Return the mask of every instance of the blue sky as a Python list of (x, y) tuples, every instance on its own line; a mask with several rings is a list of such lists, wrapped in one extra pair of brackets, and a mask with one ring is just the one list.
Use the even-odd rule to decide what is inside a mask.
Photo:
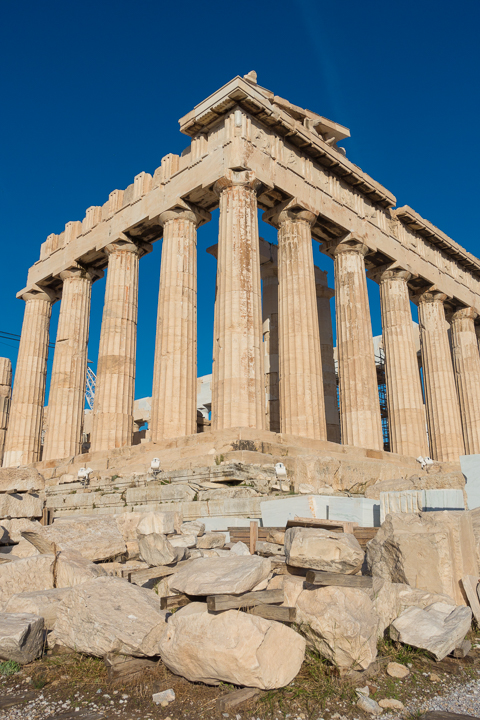
[[(178, 131), (178, 119), (232, 77), (256, 69), (259, 83), (293, 102), (349, 127), (353, 136), (344, 143), (349, 158), (395, 194), (399, 205), (408, 204), (474, 254), (480, 254), (478, 215), (480, 148), (479, 132), (480, 4), (478, 0), (423, 0), (395, 2), (344, 0), (340, 3), (306, 0), (229, 3), (212, 0), (205, 4), (185, 0), (181, 3), (110, 1), (4, 0), (1, 9), (0, 50), (2, 70), (0, 84), (2, 263), (0, 330), (20, 334), (24, 305), (14, 294), (25, 285), (27, 270), (39, 257), (40, 245), (51, 232), (60, 233), (67, 221), (83, 219), (86, 207), (103, 204), (112, 190), (126, 188), (142, 170), (152, 173), (166, 153), (180, 153), (190, 140)], [(139, 307), (136, 398), (150, 394), (152, 374), (161, 243), (156, 242), (152, 253), (141, 261)], [(218, 212), (199, 232), (198, 372), (205, 375), (211, 368), (215, 261), (204, 250), (216, 241)], [(94, 284), (89, 354), (96, 368), (105, 280)], [(374, 334), (381, 332), (378, 287), (369, 282)], [(15, 363), (18, 345), (2, 340), (0, 352)], [(315, 261), (333, 277), (332, 263), (315, 249)], [(51, 339), (55, 339), (59, 303), (53, 307)], [(274, 229), (261, 225), (260, 234), (272, 242), (275, 238)]]

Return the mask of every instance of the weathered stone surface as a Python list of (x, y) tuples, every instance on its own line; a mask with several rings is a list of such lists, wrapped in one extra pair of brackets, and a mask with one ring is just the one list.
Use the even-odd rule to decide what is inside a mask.
[(446, 594), (431, 593), (427, 591), (411, 587), (403, 583), (392, 583), (388, 580), (374, 576), (373, 583), (373, 589), (368, 593), (372, 598), (375, 611), (379, 618), (379, 637), (383, 637), (385, 629), (406, 609), (413, 606), (417, 607), (424, 608), (436, 602), (442, 602), (453, 605), (455, 604), (453, 599)]
[(452, 652), (464, 638), (471, 626), (472, 614), (470, 608), (459, 606), (454, 606), (439, 602), (431, 605), (424, 609), (416, 607), (411, 607), (404, 611), (390, 626), (390, 636), (395, 640), (419, 648), (425, 649), (434, 655), (437, 660), (441, 660)]
[(398, 478), (379, 481), (369, 486), (365, 491), (365, 498), (380, 499), (380, 493), (384, 492), (408, 490), (439, 489), (463, 489), (465, 486), (465, 477), (459, 470), (458, 472), (453, 472), (432, 474), (412, 475), (407, 478)]
[(191, 681), (217, 685), (221, 681), (239, 685), (269, 689), (283, 687), (293, 680), (299, 671), (304, 658), (305, 640), (291, 629), (281, 624), (234, 610), (215, 615), (203, 611), (181, 616), (174, 615), (168, 622), (167, 630), (161, 639), (159, 647), (162, 660), (169, 669)]
[(241, 556), (245, 556), (250, 555), (250, 551), (248, 546), (244, 543), (240, 541), (238, 541), (230, 548), (230, 552), (236, 555)]
[(28, 591), (13, 595), (7, 602), (3, 608), (3, 612), (8, 613), (30, 613), (44, 618), (44, 627), (48, 630), (53, 630), (56, 620), (58, 607), (70, 589), (65, 587), (46, 590)]
[(137, 536), (146, 535), (153, 533), (162, 534), (170, 534), (175, 532), (175, 512), (149, 512), (144, 514), (137, 526)]
[(4, 547), (0, 549), (1, 555), (5, 554), (11, 554), (15, 556), (20, 559), (34, 556), (39, 554), (39, 551), (29, 542), (21, 537), (21, 541), (14, 545), (8, 547)]
[(257, 541), (256, 546), (255, 552), (259, 555), (266, 557), (278, 556), (282, 555), (284, 558), (285, 549), (283, 545), (281, 545), (269, 542)]
[(0, 565), (0, 603), (2, 606), (15, 594), (26, 591), (43, 590), (52, 589), (54, 585), (53, 569), (54, 561), (54, 555), (36, 555), (31, 557)]
[(390, 698), (386, 698), (379, 701), (378, 704), (382, 709), (393, 710), (401, 710), (404, 708), (404, 704), (400, 701), (395, 699)]
[(197, 558), (173, 575), (169, 581), (169, 588), (188, 594), (203, 596), (217, 594), (240, 594), (251, 590), (262, 581), (268, 577), (271, 569), (271, 564), (270, 560), (256, 556), (245, 557), (241, 556), (229, 556), (223, 557)]
[(0, 658), (4, 660), (11, 660), (23, 665), (36, 659), (42, 653), (43, 639), (43, 631), (44, 625), (43, 618), (29, 613), (8, 613), (2, 612), (0, 615)]
[(419, 588), (429, 592), (448, 595), (453, 598), (456, 604), (467, 604), (460, 581), (462, 577), (469, 574), (474, 575), (478, 574), (478, 570), (471, 514), (459, 511), (443, 511), (412, 514), (393, 514), (388, 516), (374, 539), (369, 542), (367, 550), (367, 561), (373, 575), (382, 577), (396, 583), (405, 583), (414, 588)]
[(199, 521), (194, 521), (190, 522), (186, 522), (181, 525), (180, 530), (180, 534), (190, 535), (194, 535), (197, 537), (203, 535), (205, 532), (205, 524)]
[(55, 584), (56, 588), (63, 588), (72, 587), (95, 578), (107, 575), (106, 571), (100, 566), (86, 559), (79, 552), (69, 549), (57, 553), (57, 558), (55, 568)]
[(363, 562), (364, 554), (358, 542), (353, 534), (343, 533), (337, 533), (318, 528), (305, 528), (295, 527), (288, 529), (285, 533), (285, 552), (288, 564), (294, 566), (341, 573), (349, 572)]
[(72, 549), (76, 551), (81, 550), (81, 554), (86, 558), (93, 561), (103, 561), (126, 553), (125, 543), (113, 516), (101, 516), (88, 516), (56, 520), (52, 526), (47, 526), (33, 533), (22, 533), (24, 537), (42, 552), (53, 549), (53, 543), (58, 550)]
[(8, 467), (0, 468), (0, 493), (6, 493), (36, 491), (43, 491), (45, 488), (45, 481), (42, 475), (35, 468), (27, 466), (16, 468)]
[(127, 504), (140, 506), (154, 503), (171, 502), (182, 502), (193, 501), (196, 493), (189, 485), (180, 483), (174, 483), (165, 485), (159, 484), (152, 483), (143, 487), (128, 488), (126, 492), (126, 498)]
[(101, 657), (110, 652), (141, 657), (158, 654), (158, 644), (165, 627), (165, 613), (160, 610), (160, 599), (153, 591), (142, 588), (118, 578), (110, 577), (101, 577), (72, 588), (65, 597), (58, 609), (54, 635), (55, 641), (77, 651)]
[(409, 669), (405, 666), (401, 664), (394, 662), (389, 662), (386, 671), (389, 676), (401, 679), (409, 675)]
[(17, 518), (9, 520), (5, 519), (0, 521), (0, 544), (5, 543), (5, 544), (18, 543), (23, 540), (21, 533), (23, 531), (36, 531), (42, 527), (38, 521), (25, 518)]
[(173, 548), (192, 548), (196, 546), (197, 538), (193, 535), (178, 535), (176, 536), (172, 536), (168, 538), (168, 541)]
[(152, 566), (172, 564), (182, 553), (177, 553), (182, 548), (174, 548), (163, 534), (153, 532), (145, 535), (139, 535), (139, 548), (140, 558)]
[(297, 612), (297, 622), (301, 627), (307, 638), (314, 646), (320, 654), (328, 659), (336, 666), (341, 668), (366, 669), (377, 656), (377, 638), (378, 618), (374, 610), (372, 602), (363, 591), (351, 588), (330, 586), (312, 590), (306, 589), (300, 593), (296, 602)]
[(0, 495), (0, 517), (23, 518), (34, 518), (42, 516), (43, 506), (43, 500), (37, 494), (29, 493), (20, 493), (10, 494), (4, 493)]
[(218, 533), (208, 532), (198, 538), (197, 543), (197, 549), (210, 549), (223, 548), (225, 543), (226, 537), (224, 533)]

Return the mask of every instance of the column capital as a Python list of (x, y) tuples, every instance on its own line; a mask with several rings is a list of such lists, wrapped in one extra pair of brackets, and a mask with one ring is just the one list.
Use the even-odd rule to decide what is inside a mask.
[(246, 187), (256, 192), (261, 187), (261, 181), (256, 178), (254, 171), (248, 170), (235, 170), (230, 168), (225, 171), (225, 175), (217, 180), (213, 186), (213, 190), (217, 195), (221, 194), (223, 190), (233, 186), (239, 186)]
[(60, 279), (63, 281), (67, 279), (76, 277), (79, 278), (84, 278), (91, 281), (92, 283), (96, 280), (104, 277), (104, 271), (98, 268), (89, 267), (85, 267), (78, 265), (66, 269), (60, 272), (59, 275)]
[(152, 251), (152, 244), (129, 238), (124, 233), (120, 233), (117, 238), (103, 248), (107, 255), (123, 251), (131, 252), (131, 253), (136, 254), (140, 257), (144, 256)]
[(340, 254), (350, 252), (359, 254), (365, 257), (368, 254), (373, 251), (369, 246), (365, 244), (363, 236), (352, 233), (345, 237), (337, 240), (332, 240), (324, 243), (324, 246), (330, 256), (334, 257)]
[(435, 285), (430, 288), (422, 289), (415, 294), (419, 304), (435, 303), (435, 302), (444, 304), (449, 296), (439, 290)]
[(161, 213), (158, 218), (159, 222), (162, 227), (168, 222), (174, 220), (191, 221), (197, 228), (211, 220), (211, 214), (202, 208), (186, 202), (180, 199), (169, 209)]
[(17, 294), (17, 298), (22, 299), (26, 302), (30, 300), (37, 299), (44, 300), (53, 303), (57, 301), (59, 297), (58, 292), (53, 288), (47, 287), (43, 287), (38, 285), (34, 285), (30, 290), (21, 291), (21, 292)]
[(413, 278), (418, 276), (407, 266), (401, 265), (397, 261), (388, 263), (370, 269), (367, 273), (367, 278), (371, 279), (379, 284), (384, 281), (389, 280), (398, 280), (406, 283)]
[(465, 307), (461, 308), (456, 308), (452, 311), (450, 320), (453, 322), (457, 320), (470, 319), (473, 321), (479, 316), (475, 309), (471, 307)]
[(278, 228), (284, 223), (288, 221), (293, 222), (305, 222), (312, 226), (314, 225), (317, 215), (312, 208), (305, 203), (300, 201), (296, 198), (292, 198), (271, 208), (264, 212), (262, 217), (263, 221), (268, 223)]

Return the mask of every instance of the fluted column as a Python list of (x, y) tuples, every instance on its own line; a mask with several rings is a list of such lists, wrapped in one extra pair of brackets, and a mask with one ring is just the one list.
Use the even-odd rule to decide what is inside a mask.
[(139, 258), (151, 249), (150, 245), (143, 243), (135, 243), (124, 236), (104, 248), (108, 255), (108, 266), (97, 370), (97, 375), (93, 414), (92, 439), (91, 451), (106, 450), (131, 445), (133, 437), (133, 409), (135, 385)]
[(431, 458), (440, 461), (458, 461), (460, 455), (464, 454), (464, 446), (459, 406), (457, 397), (448, 332), (448, 325), (445, 317), (444, 302), (446, 295), (433, 290), (419, 295), (419, 316), (420, 336), (430, 450)]
[(224, 177), (215, 184), (215, 190), (219, 196), (220, 216), (214, 330), (213, 366), (212, 371), (212, 425), (214, 430), (235, 427), (254, 427), (262, 430), (265, 426), (265, 410), (262, 335), (261, 292), (256, 191), (260, 185), (252, 171), (236, 171), (228, 169)]
[(392, 452), (414, 457), (428, 455), (428, 443), (426, 431), (426, 420), (414, 337), (409, 294), (407, 283), (412, 274), (401, 268), (387, 268), (380, 272), (377, 279), (380, 289), (383, 340), (386, 370), (386, 385), (390, 446)]
[(1, 466), (3, 459), (6, 435), (8, 424), (10, 409), (11, 397), (12, 365), (10, 359), (2, 357), (0, 360), (0, 466)]
[(53, 292), (46, 288), (31, 291), (23, 295), (26, 304), (14, 381), (12, 401), (3, 462), (4, 467), (24, 465), (38, 461), (40, 457), (41, 440), (49, 339), (49, 329), (52, 305), (56, 298)]
[(330, 305), (330, 300), (334, 295), (334, 290), (326, 285), (317, 282), (316, 288), (321, 354), (326, 423), (327, 427), (327, 439), (332, 442), (340, 443), (340, 423), (337, 396), (337, 385), (335, 369), (332, 319)]
[(278, 284), (277, 269), (272, 267), (270, 262), (267, 266), (261, 266), (263, 300), (262, 304), (265, 374), (266, 410), (266, 428), (273, 432), (280, 432), (279, 370), (278, 325)]
[(281, 432), (322, 440), (327, 440), (321, 354), (311, 231), (316, 216), (311, 212), (297, 205), (290, 204), (265, 213), (264, 217), (278, 227), (279, 334), (280, 406)]
[(63, 280), (62, 295), (52, 371), (47, 416), (45, 439), (42, 459), (47, 460), (77, 455), (81, 453), (83, 424), (85, 401), (85, 391), (92, 279), (104, 274), (100, 271), (90, 272), (83, 268), (77, 267), (62, 272), (59, 277)]
[(461, 417), (466, 454), (480, 454), (480, 359), (474, 322), (478, 314), (471, 308), (463, 308), (456, 311), (451, 318), (453, 357), (453, 363)]
[(383, 449), (383, 440), (369, 303), (367, 289), (364, 257), (369, 249), (360, 241), (350, 236), (347, 240), (336, 244), (333, 249), (334, 261), (338, 365), (339, 382), (341, 438), (343, 444), (379, 450)]
[(209, 214), (186, 207), (176, 207), (160, 215), (160, 222), (164, 227), (163, 236), (153, 384), (152, 398), (151, 437), (153, 442), (197, 433), (197, 268), (196, 229), (199, 224), (209, 219)]

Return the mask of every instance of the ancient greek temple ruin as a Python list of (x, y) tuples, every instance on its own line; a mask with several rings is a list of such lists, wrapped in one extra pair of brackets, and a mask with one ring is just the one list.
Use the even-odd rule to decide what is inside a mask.
[[(79, 455), (81, 451), (92, 283), (107, 273), (91, 434), (91, 454), (132, 446), (136, 361), (137, 304), (140, 261), (147, 262), (153, 243), (163, 239), (149, 437), (153, 445), (195, 435), (197, 427), (197, 229), (211, 220), (211, 212), (219, 207), (218, 245), (209, 250), (217, 259), (212, 378), (211, 432), (250, 427), (263, 438), (273, 433), (332, 447), (334, 443), (384, 453), (366, 277), (378, 283), (380, 295), (391, 453), (409, 458), (429, 455), (440, 462), (457, 461), (460, 455), (480, 453), (480, 357), (479, 353), (480, 261), (408, 206), (397, 208), (395, 196), (350, 161), (338, 143), (349, 136), (349, 129), (290, 103), (258, 85), (254, 72), (230, 81), (180, 120), (180, 131), (192, 139), (181, 155), (167, 154), (153, 176), (142, 171), (125, 190), (114, 190), (102, 207), (88, 207), (84, 220), (68, 222), (63, 233), (49, 235), (18, 296), (26, 305), (4, 449), (3, 466), (16, 466), (40, 461), (50, 320), (53, 303), (60, 302), (42, 462)], [(325, 274), (314, 267), (313, 243), (334, 260), (334, 288), (328, 288)], [(278, 229), (278, 246), (259, 240), (258, 209), (263, 210), (263, 221)], [(334, 293), (340, 403), (338, 411), (330, 303)], [(418, 304), (422, 371), (418, 367), (410, 303)], [(9, 381), (1, 376), (0, 381), (7, 397)]]

